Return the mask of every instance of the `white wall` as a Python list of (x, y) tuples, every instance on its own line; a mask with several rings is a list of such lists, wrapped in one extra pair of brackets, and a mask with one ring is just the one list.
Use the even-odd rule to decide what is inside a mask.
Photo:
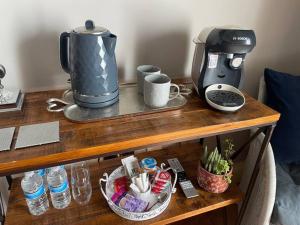
[(118, 36), (117, 49), (117, 58), (121, 81), (135, 81), (135, 69), (138, 64), (155, 64), (161, 66), (164, 72), (173, 77), (180, 75), (189, 76), (192, 62), (193, 46), (192, 40), (205, 26), (223, 25), (233, 24), (254, 29), (257, 36), (257, 46), (247, 59), (246, 64), (246, 90), (252, 94), (256, 93), (258, 77), (263, 73), (263, 68), (267, 66), (295, 73), (300, 73), (299, 59), (300, 53), (300, 31), (299, 27), (300, 17), (300, 0), (294, 0), (164, 0), (67, 0), (1, 0), (0, 28), (0, 63), (6, 66), (8, 75), (5, 80), (6, 85), (18, 87), (28, 90), (33, 90), (64, 87), (68, 76), (60, 69), (58, 47), (58, 37), (61, 32), (82, 25), (87, 18), (91, 18), (99, 25), (105, 26)]

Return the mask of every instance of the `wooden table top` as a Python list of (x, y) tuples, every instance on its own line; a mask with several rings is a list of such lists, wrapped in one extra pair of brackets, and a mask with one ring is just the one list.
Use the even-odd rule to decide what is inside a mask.
[[(27, 207), (20, 185), (20, 178), (13, 180), (8, 206), (7, 216), (5, 224), (8, 225), (30, 224), (35, 225), (58, 225), (75, 224), (94, 225), (98, 224), (105, 225), (110, 225), (114, 224), (123, 225), (128, 225), (134, 222), (122, 218), (115, 214), (108, 206), (106, 201), (100, 192), (98, 181), (104, 172), (110, 172), (121, 165), (120, 158), (110, 160), (106, 160), (97, 164), (90, 165), (91, 176), (93, 191), (91, 201), (85, 206), (80, 206), (72, 199), (71, 203), (67, 208), (59, 210), (52, 207), (44, 214), (40, 216), (31, 216), (28, 211)], [(186, 144), (176, 144), (162, 151), (153, 151), (136, 155), (139, 160), (150, 155), (156, 158), (159, 163), (166, 162), (168, 158), (176, 157), (179, 159), (186, 172), (188, 179), (189, 177), (200, 195), (199, 196), (188, 200), (184, 195), (177, 183), (177, 192), (174, 194), (168, 207), (161, 215), (153, 219), (137, 223), (138, 224), (167, 224), (207, 212), (212, 210), (240, 202), (242, 198), (242, 194), (236, 185), (232, 184), (226, 192), (221, 194), (214, 194), (206, 192), (199, 187), (196, 180), (196, 176), (197, 166), (200, 158), (201, 146), (197, 143), (190, 143)], [(70, 172), (68, 176), (70, 179)]]
[(21, 172), (29, 170), (93, 158), (100, 156), (167, 143), (173, 143), (229, 132), (263, 126), (274, 123), (279, 119), (279, 113), (260, 103), (250, 96), (246, 95), (246, 105), (236, 113), (226, 113), (214, 110), (208, 106), (206, 102), (194, 94), (188, 97), (188, 103), (182, 108), (178, 110), (138, 116), (130, 116), (123, 118), (83, 124), (78, 123), (74, 123), (65, 119), (62, 112), (59, 113), (47, 112), (46, 107), (47, 107), (46, 100), (52, 97), (60, 98), (63, 91), (47, 91), (43, 92), (29, 93), (25, 96), (24, 115), (18, 117), (14, 116), (6, 119), (0, 119), (0, 128), (32, 124), (55, 121), (60, 121), (60, 142), (38, 146), (15, 150), (14, 147), (18, 130), (16, 130), (11, 151), (0, 152), (0, 176)]

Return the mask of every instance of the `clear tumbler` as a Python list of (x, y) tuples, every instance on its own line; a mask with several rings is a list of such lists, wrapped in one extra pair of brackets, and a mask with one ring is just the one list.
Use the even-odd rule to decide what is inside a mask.
[(83, 161), (84, 162), (73, 163), (71, 166), (71, 175), (72, 193), (73, 197), (78, 204), (83, 205), (87, 204), (90, 200), (92, 193), (92, 188), (90, 178), (90, 174), (87, 163)]

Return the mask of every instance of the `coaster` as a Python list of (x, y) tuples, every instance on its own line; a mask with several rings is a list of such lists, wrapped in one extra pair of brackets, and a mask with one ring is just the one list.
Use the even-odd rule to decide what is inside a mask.
[(10, 147), (12, 142), (13, 136), (15, 129), (15, 127), (8, 127), (10, 128), (6, 128), (0, 129), (0, 151), (10, 150)]
[(15, 89), (2, 89), (2, 91), (0, 99), (0, 106), (3, 105), (5, 105), (16, 104), (19, 97), (20, 91), (21, 90)]
[(15, 147), (16, 149), (21, 148), (33, 146), (40, 145), (57, 142), (59, 141), (59, 121), (55, 121), (53, 122), (36, 124), (23, 126), (20, 127)]

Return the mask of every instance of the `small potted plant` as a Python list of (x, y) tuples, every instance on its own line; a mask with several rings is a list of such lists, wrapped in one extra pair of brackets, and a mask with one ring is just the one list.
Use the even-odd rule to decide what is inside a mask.
[(232, 144), (232, 140), (226, 138), (225, 143), (227, 145), (222, 154), (216, 148), (209, 153), (206, 146), (202, 157), (199, 164), (198, 169), (197, 179), (198, 179), (199, 186), (209, 192), (216, 193), (222, 193), (226, 191), (229, 186), (231, 182), (232, 173), (233, 169), (233, 163), (230, 157), (234, 151), (233, 150), (234, 145)]

